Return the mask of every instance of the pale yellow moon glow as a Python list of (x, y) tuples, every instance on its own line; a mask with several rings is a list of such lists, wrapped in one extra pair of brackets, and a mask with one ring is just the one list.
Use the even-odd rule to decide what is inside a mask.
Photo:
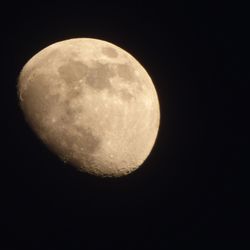
[(21, 108), (28, 123), (36, 134), (48, 147), (52, 151), (63, 160), (81, 171), (104, 177), (117, 177), (126, 175), (137, 169), (145, 160), (151, 152), (157, 136), (160, 120), (159, 100), (153, 82), (143, 66), (130, 54), (116, 45), (102, 40), (87, 38), (76, 38), (55, 43), (42, 50), (31, 58), (24, 66), (19, 76), (18, 83), (18, 94)]

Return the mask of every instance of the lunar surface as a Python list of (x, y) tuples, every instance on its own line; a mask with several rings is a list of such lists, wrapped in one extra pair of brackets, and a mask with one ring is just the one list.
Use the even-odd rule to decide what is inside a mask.
[(149, 155), (155, 142), (159, 128), (160, 116), (158, 97), (152, 81), (148, 74), (140, 63), (130, 54), (116, 45), (101, 40), (86, 38), (78, 38), (58, 42), (47, 47), (31, 58), (25, 65), (20, 73), (17, 86), (21, 109), (23, 110), (26, 120), (37, 135), (48, 147), (52, 151), (64, 161), (84, 172), (103, 177), (117, 177), (129, 174), (140, 166)]

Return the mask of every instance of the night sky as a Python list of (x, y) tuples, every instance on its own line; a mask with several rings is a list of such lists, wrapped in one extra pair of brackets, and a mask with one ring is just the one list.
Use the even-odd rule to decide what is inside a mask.
[[(1, 98), (3, 111), (1, 121), (2, 128), (1, 143), (1, 177), (0, 224), (3, 231), (0, 237), (0, 249), (177, 249), (190, 246), (197, 246), (201, 249), (215, 249), (235, 245), (238, 249), (247, 235), (243, 229), (244, 218), (242, 197), (246, 186), (243, 176), (243, 170), (249, 167), (247, 130), (248, 126), (249, 112), (247, 106), (249, 78), (248, 36), (249, 30), (245, 6), (192, 4), (160, 4), (155, 1), (130, 3), (116, 0), (116, 4), (81, 1), (81, 4), (58, 1), (46, 4), (41, 1), (34, 1), (33, 5), (10, 3), (2, 8), (1, 22), (2, 46), (2, 73), (4, 77), (1, 84)], [(160, 100), (161, 120), (160, 129), (155, 146), (146, 161), (137, 171), (125, 177), (116, 179), (102, 179), (79, 172), (70, 166), (63, 163), (40, 142), (26, 123), (19, 107), (16, 91), (17, 77), (24, 64), (38, 51), (55, 42), (75, 37), (90, 37), (112, 42), (132, 54), (145, 68), (154, 82)]]

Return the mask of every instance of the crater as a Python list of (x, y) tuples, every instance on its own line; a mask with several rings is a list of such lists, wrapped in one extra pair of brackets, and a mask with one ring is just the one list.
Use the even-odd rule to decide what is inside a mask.
[(109, 57), (114, 58), (118, 56), (118, 55), (117, 51), (113, 48), (109, 47), (106, 47), (102, 48), (103, 55), (104, 54)]
[(86, 78), (86, 84), (87, 84), (91, 87), (97, 90), (102, 90), (107, 88), (110, 89), (112, 88), (110, 81), (110, 78), (114, 76), (115, 75), (113, 70), (106, 64), (102, 64), (98, 62), (96, 62), (94, 68), (89, 68), (88, 74)]
[(65, 82), (70, 84), (71, 83), (77, 81), (78, 81), (88, 74), (88, 68), (86, 65), (79, 61), (74, 61), (70, 60), (70, 61), (65, 64), (64, 64), (58, 68), (58, 71), (60, 75)]

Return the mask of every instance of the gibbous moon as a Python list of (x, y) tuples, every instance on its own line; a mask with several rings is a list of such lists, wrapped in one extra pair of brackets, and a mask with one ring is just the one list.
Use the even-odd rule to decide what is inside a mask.
[(18, 94), (21, 108), (28, 123), (36, 134), (48, 147), (52, 151), (64, 161), (84, 172), (103, 177), (117, 177), (129, 174), (141, 165), (149, 155), (155, 142), (159, 127), (160, 117), (159, 102), (155, 88), (150, 77), (143, 67), (132, 55), (115, 45), (102, 40), (86, 38), (76, 38), (54, 43), (39, 52), (26, 63), (19, 76), (18, 83)]

